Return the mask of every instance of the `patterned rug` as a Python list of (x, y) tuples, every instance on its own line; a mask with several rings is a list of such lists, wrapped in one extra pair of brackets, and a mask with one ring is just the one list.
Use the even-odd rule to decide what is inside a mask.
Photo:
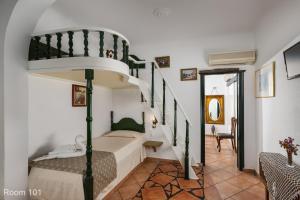
[(199, 179), (195, 180), (184, 180), (184, 171), (179, 161), (160, 161), (155, 169), (151, 174), (147, 180), (133, 199), (136, 200), (163, 200), (167, 199), (174, 200), (196, 200), (203, 199), (203, 189), (204, 191), (203, 182), (203, 171), (202, 167), (193, 167)]

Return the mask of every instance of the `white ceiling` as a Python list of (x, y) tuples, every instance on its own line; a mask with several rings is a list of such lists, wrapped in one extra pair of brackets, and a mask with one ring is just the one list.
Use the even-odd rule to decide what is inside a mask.
[[(215, 35), (223, 35), (235, 33), (244, 33), (253, 32), (261, 17), (275, 6), (282, 0), (57, 0), (52, 9), (57, 11), (80, 25), (100, 26), (110, 28), (118, 31), (124, 34), (133, 43), (139, 43), (168, 40), (173, 40), (190, 37), (192, 38)], [(170, 12), (169, 16), (157, 17), (153, 15), (153, 10), (157, 8), (163, 9), (168, 8)]]

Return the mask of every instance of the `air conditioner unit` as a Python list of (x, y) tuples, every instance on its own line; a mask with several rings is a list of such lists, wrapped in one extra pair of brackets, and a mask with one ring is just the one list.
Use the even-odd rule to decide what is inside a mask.
[(254, 64), (256, 60), (256, 51), (252, 50), (250, 51), (241, 51), (231, 52), (217, 53), (209, 54), (208, 59), (209, 66), (210, 65), (221, 65), (240, 64)]

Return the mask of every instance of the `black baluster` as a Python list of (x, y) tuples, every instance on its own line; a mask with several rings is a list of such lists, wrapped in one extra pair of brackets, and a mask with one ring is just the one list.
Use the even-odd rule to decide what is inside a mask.
[(139, 78), (139, 64), (134, 65), (136, 66), (136, 78)]
[(40, 41), (41, 37), (40, 36), (36, 36), (34, 37), (35, 39), (35, 60), (39, 60), (40, 56), (39, 55), (40, 53), (39, 49), (40, 45)]
[(90, 69), (86, 69), (85, 72), (85, 78), (87, 82), (86, 88), (87, 88), (86, 94), (87, 106), (87, 115), (86, 119), (87, 125), (87, 134), (86, 155), (86, 169), (84, 177), (84, 190), (85, 200), (92, 200), (93, 198), (93, 184), (92, 163), (92, 135), (92, 120), (93, 122), (92, 113), (92, 94), (93, 88), (92, 81), (94, 78), (94, 70)]
[(61, 52), (61, 45), (62, 47), (61, 43), (62, 37), (62, 33), (56, 33), (57, 39), (57, 58), (61, 58), (62, 57)]
[(173, 146), (177, 146), (177, 102), (175, 98), (174, 100), (174, 137)]
[(69, 40), (68, 45), (69, 43), (69, 57), (73, 57), (74, 56), (73, 53), (73, 37), (74, 33), (75, 32), (71, 31), (66, 32), (68, 33)]
[(134, 67), (135, 65), (133, 61), (128, 61), (129, 69), (130, 67), (130, 72), (131, 76), (134, 76)]
[(84, 56), (89, 56), (88, 41), (88, 35), (89, 31), (85, 29), (83, 30), (84, 42)]
[(154, 64), (152, 61), (152, 75), (151, 90), (151, 108), (154, 108)]
[(163, 80), (163, 114), (162, 125), (165, 125), (165, 100), (166, 102), (165, 97), (165, 90), (166, 84), (164, 78)]
[(186, 130), (185, 145), (185, 177), (184, 177), (187, 181), (189, 178), (189, 123), (186, 119)]
[(100, 45), (99, 52), (99, 57), (104, 57), (104, 52), (103, 54), (104, 50), (104, 33), (105, 32), (101, 31), (99, 33), (100, 38), (98, 39), (100, 39), (99, 42), (99, 47)]
[(133, 61), (130, 61), (129, 64), (131, 71), (131, 76), (134, 76), (134, 65)]
[(145, 102), (144, 96), (142, 92), (141, 93), (141, 102)]
[(114, 45), (113, 44), (114, 52), (113, 58), (117, 60), (118, 58), (117, 59), (118, 49), (118, 43), (117, 45), (118, 41), (118, 36), (117, 35), (113, 35)]
[(49, 34), (44, 35), (46, 36), (46, 46), (47, 44), (46, 53), (46, 58), (49, 59), (51, 58), (51, 37), (53, 37)]
[(123, 56), (122, 61), (125, 63), (127, 63), (126, 58), (126, 41), (124, 40), (122, 40), (123, 50)]
[(130, 46), (126, 45), (126, 62), (129, 66), (129, 47)]

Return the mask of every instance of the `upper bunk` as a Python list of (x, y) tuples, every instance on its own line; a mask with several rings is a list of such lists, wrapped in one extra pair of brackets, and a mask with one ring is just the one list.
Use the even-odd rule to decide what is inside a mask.
[(118, 32), (104, 28), (99, 28), (78, 27), (74, 28), (69, 28), (53, 30), (39, 33), (34, 33), (31, 37), (28, 59), (28, 69), (30, 73), (40, 76), (44, 76), (68, 80), (85, 83), (84, 69), (94, 69), (94, 85), (100, 85), (111, 88), (120, 88), (133, 87), (138, 85), (138, 80), (133, 75), (133, 68), (140, 67), (130, 61), (129, 58), (129, 48), (130, 44), (127, 38)]

